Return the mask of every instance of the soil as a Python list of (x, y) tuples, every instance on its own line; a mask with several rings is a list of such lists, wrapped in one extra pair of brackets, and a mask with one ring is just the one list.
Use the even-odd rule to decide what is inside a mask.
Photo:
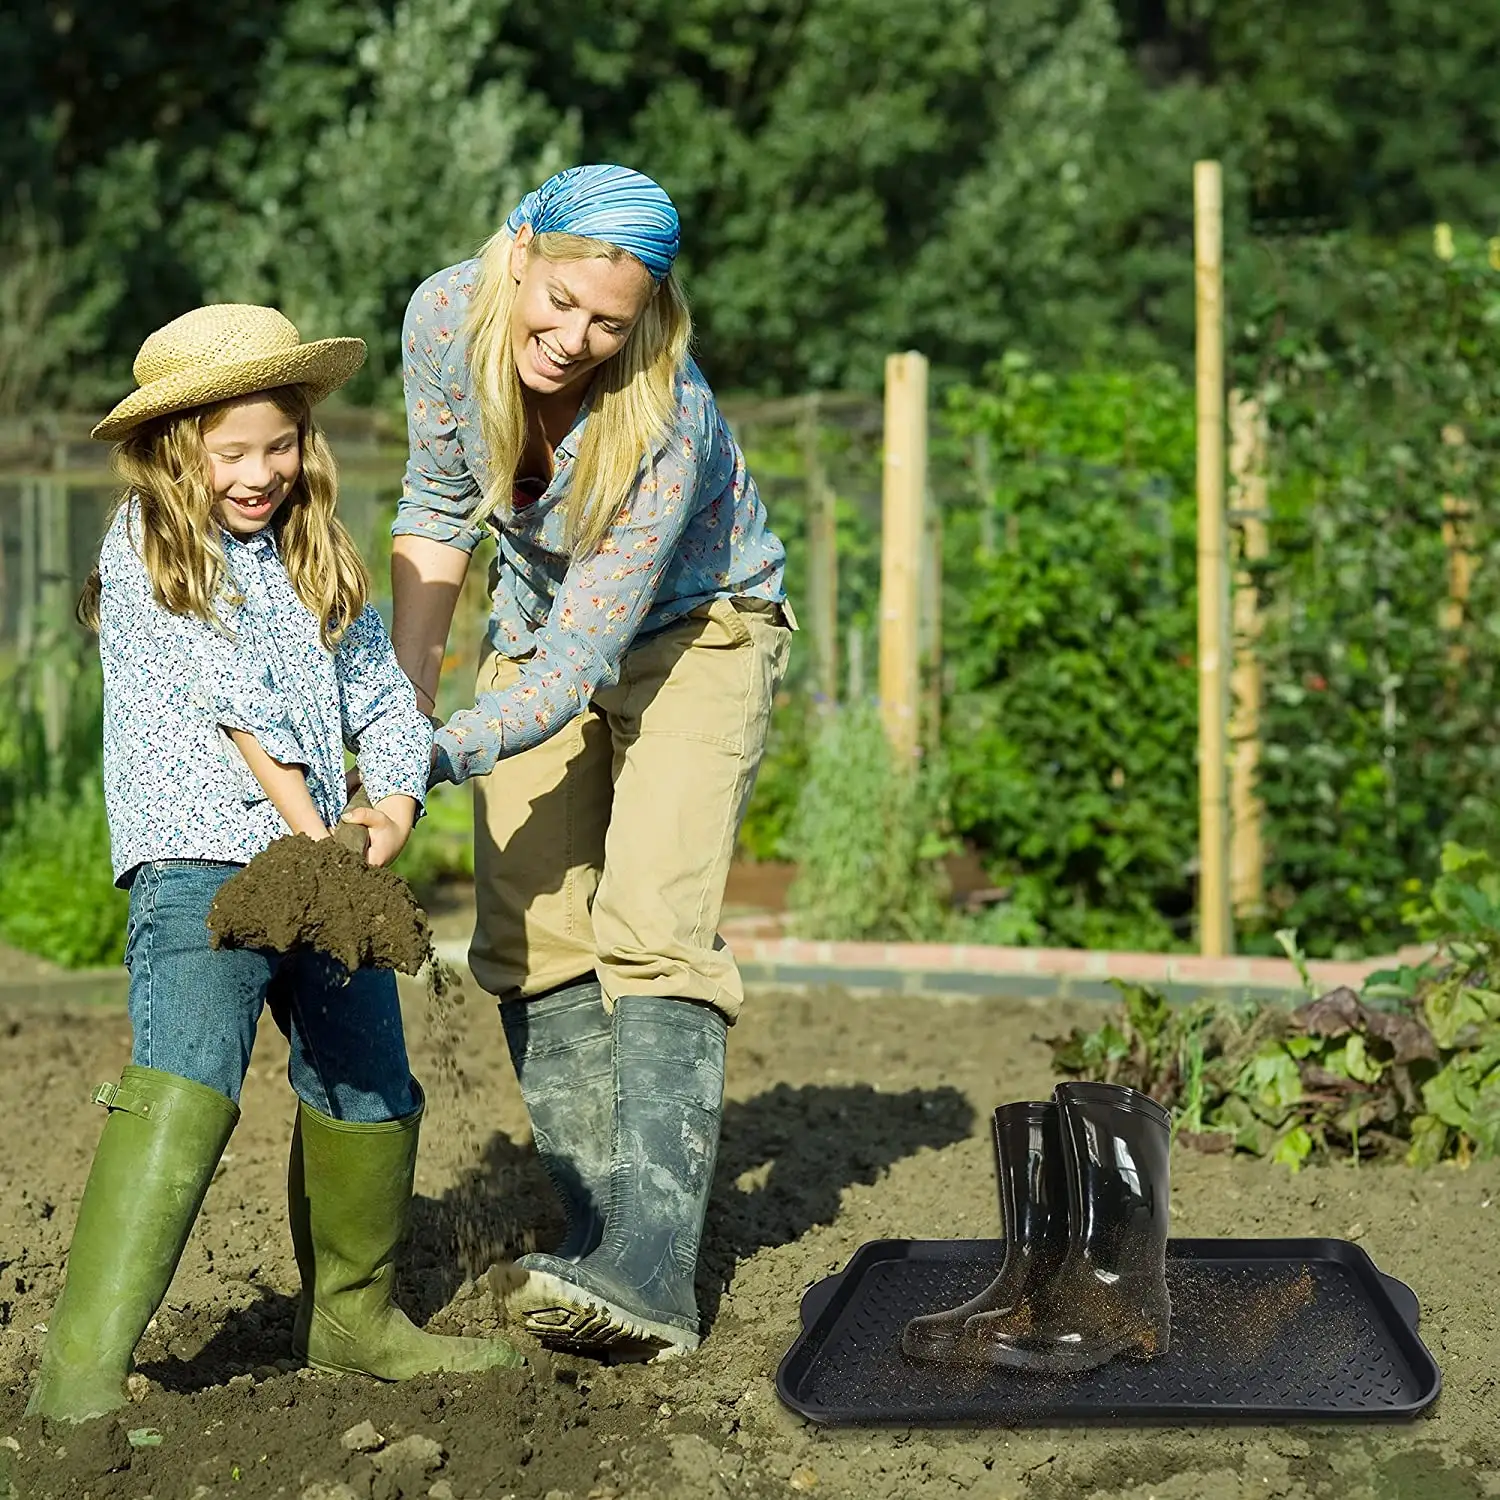
[(366, 865), (364, 857), (335, 838), (315, 840), (299, 834), (277, 839), (222, 885), (210, 908), (208, 922), (215, 947), (266, 947), (282, 953), (309, 948), (331, 955), (347, 969), (379, 967), (416, 975), (427, 959), (431, 940), (427, 918), (405, 881), (394, 870)]
[[(819, 1430), (779, 1406), (772, 1379), (796, 1331), (800, 1295), (872, 1238), (992, 1236), (997, 1232), (987, 1111), (1050, 1088), (1049, 1053), (1039, 1040), (1098, 1013), (1084, 1002), (858, 1000), (830, 991), (753, 995), (731, 1039), (724, 1136), (699, 1285), (711, 1332), (700, 1352), (668, 1363), (604, 1367), (525, 1344), (531, 1363), (524, 1371), (421, 1379), (395, 1386), (295, 1369), (287, 1359), (295, 1275), (282, 1203), (291, 1107), (283, 1039), (266, 1024), (244, 1094), (244, 1113), (167, 1300), (138, 1352), (137, 1402), (119, 1419), (57, 1429), (22, 1414), (101, 1117), (83, 1101), (127, 1059), (129, 1026), (122, 1011), (0, 1003), (0, 1109), (7, 1124), (0, 1174), (0, 1496), (143, 1500), (289, 1496), (299, 1500), (583, 1500), (819, 1496), (877, 1500), (969, 1496), (979, 1500), (1236, 1500), (1240, 1497), (1472, 1500), (1500, 1494), (1500, 1311), (1492, 1264), (1500, 1223), (1500, 1162), (1419, 1173), (1401, 1166), (1287, 1170), (1265, 1163), (1182, 1151), (1174, 1156), (1173, 1229), (1183, 1235), (1348, 1236), (1420, 1295), (1424, 1338), (1444, 1370), (1445, 1390), (1426, 1418), (1401, 1425), (968, 1430)], [(466, 995), (403, 982), (414, 1065), (430, 1096), (401, 1298), (411, 1314), (435, 1329), (481, 1333), (499, 1328), (487, 1275), (464, 1272), (560, 1233), (561, 1217), (533, 1153), (497, 1017), (470, 980)]]

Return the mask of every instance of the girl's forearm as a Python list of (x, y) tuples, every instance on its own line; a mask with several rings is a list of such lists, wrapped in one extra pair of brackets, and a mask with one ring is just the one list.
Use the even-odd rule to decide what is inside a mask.
[(293, 833), (305, 834), (315, 839), (329, 837), (329, 830), (324, 824), (308, 789), (304, 772), (300, 767), (278, 763), (264, 749), (254, 735), (242, 730), (225, 726), (227, 732), (266, 794)]
[(419, 706), (424, 712), (434, 713), (444, 653), (456, 605), (468, 567), (469, 554), (461, 549), (423, 537), (403, 534), (393, 539), (391, 562), (392, 604), (392, 643), (398, 662), (417, 690)]

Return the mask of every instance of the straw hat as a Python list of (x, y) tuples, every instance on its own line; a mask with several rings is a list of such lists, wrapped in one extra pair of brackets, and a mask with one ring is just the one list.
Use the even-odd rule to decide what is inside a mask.
[(172, 321), (146, 338), (132, 366), (139, 387), (121, 402), (91, 431), (95, 439), (118, 439), (141, 423), (164, 415), (288, 385), (304, 386), (314, 404), (345, 383), (365, 361), (366, 345), (361, 338), (334, 338), (304, 344), (295, 325), (272, 308), (242, 304), (219, 304), (200, 307)]

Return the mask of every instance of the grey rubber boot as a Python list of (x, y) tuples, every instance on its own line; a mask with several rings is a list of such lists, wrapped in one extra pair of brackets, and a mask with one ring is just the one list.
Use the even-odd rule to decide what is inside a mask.
[(661, 1358), (696, 1348), (702, 1339), (694, 1283), (702, 1231), (714, 1174), (722, 1113), (727, 1023), (718, 1012), (692, 1002), (660, 997), (624, 996), (614, 1010), (615, 1126), (605, 1231), (598, 1249), (575, 1264), (545, 1254), (525, 1257), (526, 1281), (506, 1297), (509, 1308), (524, 1317), (527, 1330), (550, 1346), (578, 1353), (647, 1353)]
[(602, 1238), (613, 1132), (614, 1094), (612, 1018), (604, 1008), (599, 983), (592, 979), (560, 987), (533, 998), (503, 1002), (499, 1008), (509, 1050), (530, 1118), (538, 1156), (563, 1206), (566, 1222), (564, 1238), (552, 1253), (558, 1259), (575, 1262), (594, 1250)]
[(1059, 1106), (1051, 1101), (1004, 1104), (993, 1112), (993, 1143), (1005, 1249), (1003, 1261), (994, 1280), (974, 1298), (958, 1307), (912, 1319), (903, 1332), (902, 1350), (910, 1358), (931, 1361), (964, 1360), (963, 1342), (967, 1320), (985, 1313), (1011, 1311), (1042, 1288), (1054, 1275), (1067, 1252), (1069, 1235), (1067, 1182)]

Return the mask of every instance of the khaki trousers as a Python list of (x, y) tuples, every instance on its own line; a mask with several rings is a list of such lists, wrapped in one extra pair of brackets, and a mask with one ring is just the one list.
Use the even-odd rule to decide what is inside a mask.
[[(501, 761), (490, 775), (475, 779), (475, 863), (477, 918), (469, 964), (480, 986), (501, 1000), (532, 996), (596, 972), (608, 1007), (624, 994), (678, 997), (712, 1005), (733, 1023), (744, 993), (734, 958), (717, 932), (730, 861), (762, 754), (774, 695), (785, 672), (792, 633), (779, 606), (722, 598), (627, 651), (618, 684), (597, 693), (589, 707), (546, 742)], [(502, 691), (518, 678), (521, 665), (486, 648), (478, 671), (477, 692)]]

